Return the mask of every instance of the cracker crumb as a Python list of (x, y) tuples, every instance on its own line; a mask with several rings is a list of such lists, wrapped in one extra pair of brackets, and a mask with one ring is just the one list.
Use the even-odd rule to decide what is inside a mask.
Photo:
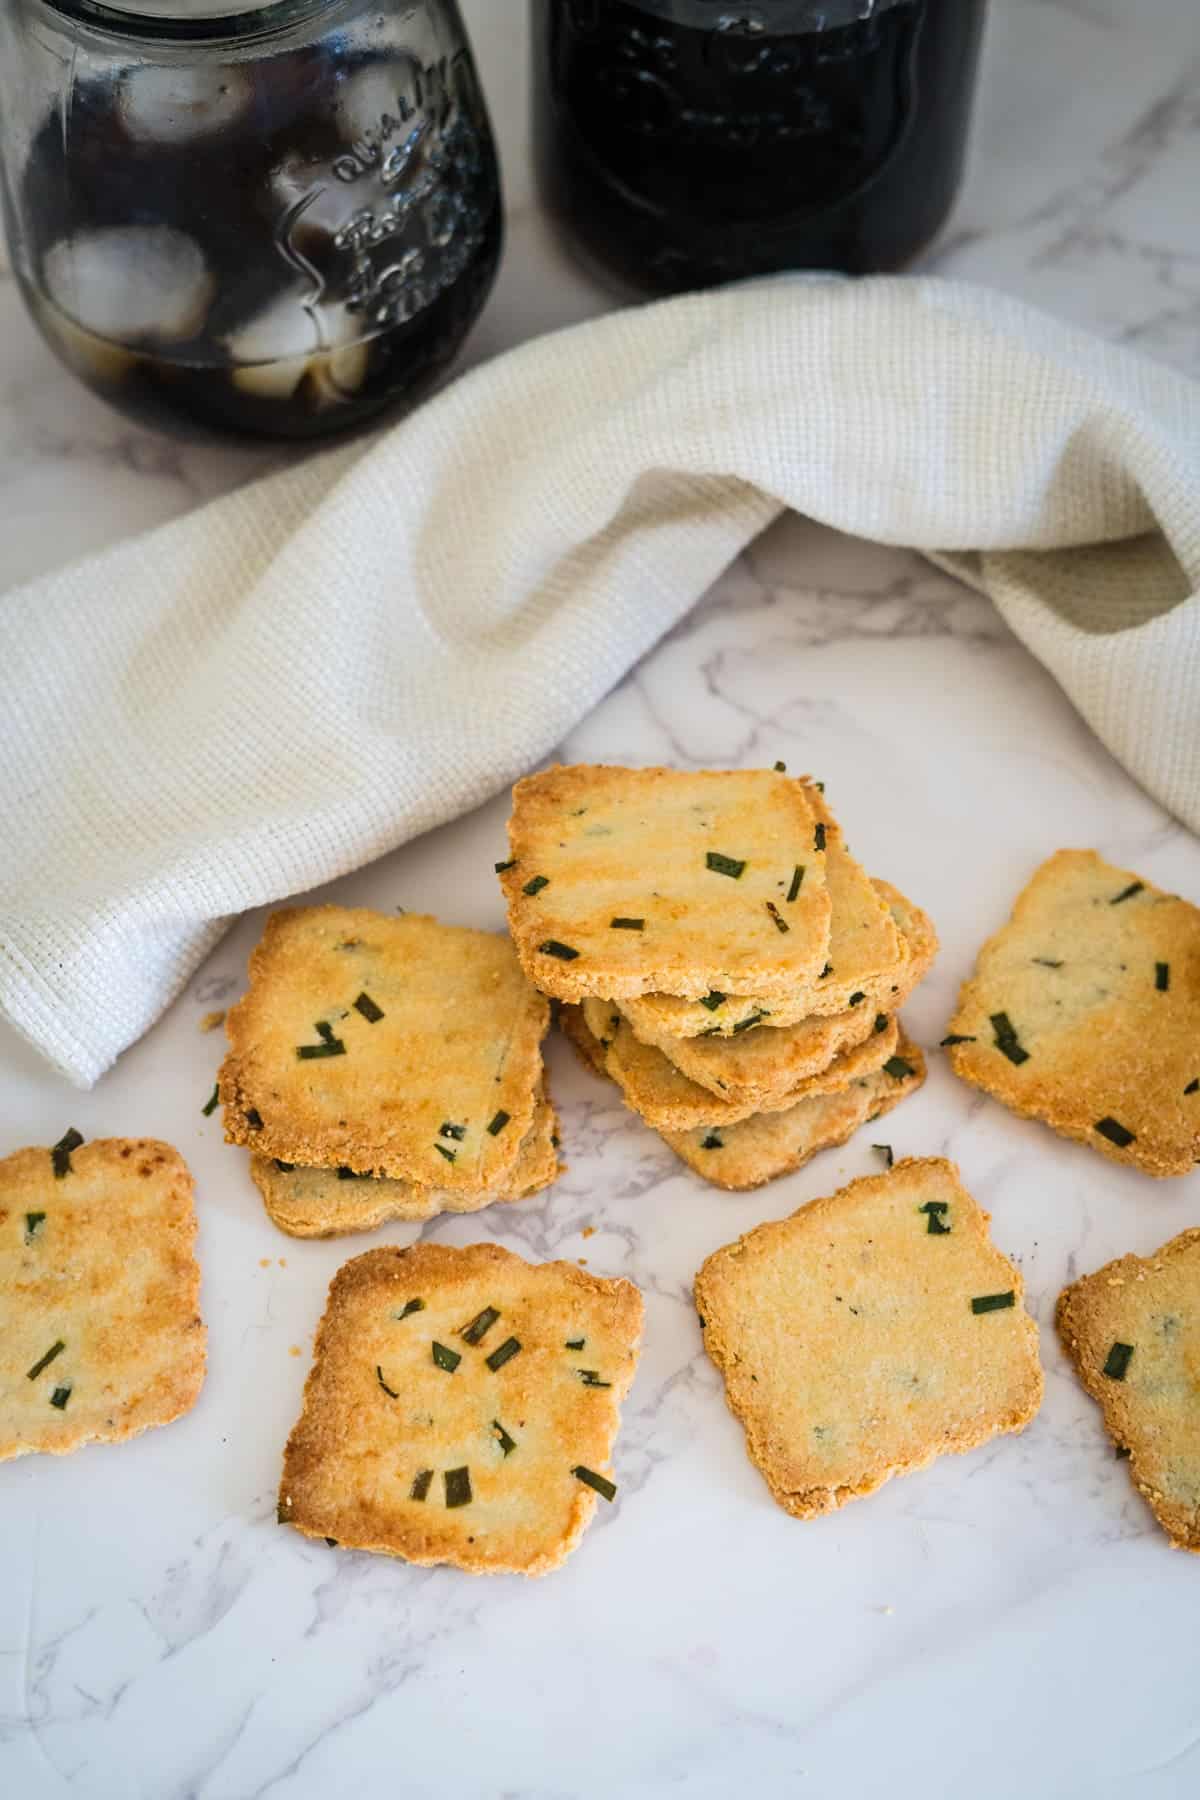
[(268, 1268), (270, 1265), (271, 1259), (267, 1258), (261, 1258), (259, 1261), (259, 1268)]
[(208, 1033), (220, 1027), (225, 1021), (226, 1013), (224, 1009), (207, 1012), (200, 1021), (199, 1028), (202, 1033)]
[(579, 1266), (586, 1267), (589, 1259), (581, 1257), (577, 1259)]
[(596, 1228), (590, 1225), (582, 1228), (581, 1235), (585, 1240), (596, 1234)]
[(287, 1259), (282, 1257), (278, 1259), (279, 1266), (282, 1268), (287, 1268)]
[(289, 1347), (289, 1355), (292, 1357), (299, 1357), (302, 1353), (300, 1345), (293, 1345)]

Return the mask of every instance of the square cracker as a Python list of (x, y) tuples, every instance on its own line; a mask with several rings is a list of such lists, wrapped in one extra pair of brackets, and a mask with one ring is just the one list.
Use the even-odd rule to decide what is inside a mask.
[(1188, 1229), (1146, 1258), (1127, 1254), (1067, 1287), (1059, 1298), (1056, 1315), (1059, 1333), (1084, 1388), (1102, 1407), (1105, 1428), (1118, 1449), (1128, 1453), (1130, 1474), (1174, 1546), (1200, 1553), (1200, 1432), (1197, 1428), (1197, 1373), (1200, 1369), (1200, 1229)]
[[(500, 1191), (508, 1180), (532, 1121), (542, 1070), (540, 1043), (549, 1021), (548, 1003), (527, 983), (508, 937), (409, 914), (396, 918), (370, 911), (328, 906), (275, 912), (250, 960), (251, 987), (225, 1021), (231, 1047), (219, 1074), (227, 1140), (295, 1165), (353, 1169), (456, 1192)], [(324, 1056), (323, 1032), (344, 1050)]]
[(675, 1038), (637, 1024), (629, 1011), (643, 1002), (620, 1003), (638, 1036), (662, 1051), (686, 1077), (730, 1101), (753, 1102), (750, 1110), (760, 1110), (794, 1090), (802, 1081), (828, 1067), (833, 1059), (870, 1039), (873, 1033), (886, 1029), (886, 1017), (900, 1007), (927, 971), (936, 949), (937, 938), (927, 917), (882, 882), (875, 886), (895, 897), (894, 916), (903, 924), (908, 953), (896, 980), (888, 983), (884, 1006), (878, 1012), (867, 991), (852, 993), (853, 1006), (830, 1016), (806, 1017), (791, 1025), (776, 1025), (773, 1019), (735, 1034)]
[[(922, 1468), (943, 1453), (967, 1451), (1001, 1433), (1020, 1431), (1037, 1412), (1043, 1391), (1036, 1324), (1024, 1309), (1022, 1275), (988, 1239), (988, 1216), (963, 1188), (954, 1165), (940, 1158), (905, 1159), (887, 1174), (859, 1179), (828, 1198), (814, 1200), (782, 1222), (764, 1224), (708, 1258), (695, 1281), (695, 1299), (707, 1352), (725, 1379), (727, 1404), (745, 1428), (747, 1450), (779, 1504), (796, 1517), (812, 1518), (872, 1492), (892, 1477)], [(1011, 1303), (974, 1311), (973, 1301), (1008, 1297)]]
[(1200, 909), (1103, 860), (1093, 851), (1059, 851), (1038, 869), (1015, 903), (1011, 919), (980, 951), (974, 976), (963, 985), (949, 1031), (954, 1072), (1021, 1114), (1034, 1117), (1109, 1157), (1158, 1177), (1187, 1174), (1200, 1158)]
[(827, 884), (833, 904), (828, 974), (782, 998), (718, 991), (700, 1000), (657, 993), (621, 1001), (639, 1038), (666, 1047), (666, 1040), (754, 1036), (760, 1026), (782, 1029), (842, 1015), (860, 1005), (873, 1012), (893, 1013), (929, 970), (939, 946), (930, 917), (887, 882), (874, 878), (869, 884), (888, 913), (897, 933), (896, 958), (880, 967), (872, 945), (880, 942), (870, 913), (840, 905), (837, 896), (844, 887), (845, 861), (838, 853), (839, 840), (829, 837), (831, 872)]
[(296, 1237), (326, 1237), (372, 1230), (390, 1220), (423, 1221), (444, 1213), (474, 1212), (490, 1204), (521, 1199), (550, 1186), (559, 1173), (557, 1117), (549, 1099), (542, 1098), (504, 1191), (450, 1192), (403, 1181), (357, 1175), (347, 1168), (335, 1170), (291, 1165), (252, 1153), (249, 1170), (270, 1218), (281, 1229)]
[[(768, 770), (685, 773), (668, 768), (559, 767), (527, 778), (515, 785), (509, 832), (512, 859), (502, 873), (511, 929), (523, 966), (538, 987), (564, 1000), (635, 995), (655, 990), (698, 997), (719, 986), (783, 996), (819, 973), (828, 956), (830, 901), (825, 888), (825, 833), (802, 783)], [(641, 922), (637, 929), (613, 925), (623, 918)]]
[(33, 1452), (66, 1453), (96, 1441), (118, 1441), (172, 1421), (191, 1409), (203, 1384), (206, 1361), (205, 1329), (198, 1310), (200, 1274), (193, 1250), (196, 1228), (192, 1177), (176, 1149), (155, 1140), (108, 1139), (86, 1143), (66, 1154), (40, 1148), (23, 1149), (0, 1161), (0, 1460)]
[(894, 1020), (883, 1019), (883, 1029), (835, 1058), (828, 1065), (762, 1106), (752, 1101), (721, 1098), (686, 1077), (662, 1052), (639, 1041), (615, 1005), (591, 999), (583, 1003), (584, 1022), (604, 1052), (604, 1070), (616, 1081), (627, 1104), (657, 1131), (686, 1131), (701, 1126), (737, 1123), (759, 1112), (786, 1110), (810, 1095), (838, 1093), (883, 1065), (898, 1050), (898, 1028)]
[(599, 1278), (569, 1263), (531, 1264), (496, 1245), (422, 1245), (372, 1250), (343, 1266), (332, 1283), (298, 1422), (287, 1442), (278, 1517), (309, 1536), (335, 1538), (342, 1546), (388, 1553), (418, 1564), (450, 1563), (469, 1572), (543, 1574), (560, 1565), (579, 1540), (595, 1509), (598, 1493), (576, 1473), (581, 1469), (605, 1480), (619, 1424), (619, 1407), (634, 1376), (643, 1323), (643, 1299), (632, 1282)]

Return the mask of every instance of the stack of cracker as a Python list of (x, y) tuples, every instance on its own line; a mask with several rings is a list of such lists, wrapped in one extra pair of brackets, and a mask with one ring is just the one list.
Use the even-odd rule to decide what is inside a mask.
[(389, 1219), (424, 1220), (443, 1212), (474, 1212), (495, 1201), (519, 1199), (548, 1185), (559, 1172), (557, 1121), (545, 1087), (541, 1044), (549, 1023), (548, 1003), (526, 980), (507, 936), (442, 924), (432, 918), (328, 906), (276, 912), (250, 959), (251, 989), (227, 1016), (230, 1047), (218, 1080), (227, 1140), (251, 1149), (251, 1174), (276, 1225), (295, 1236), (327, 1236), (374, 1227)]
[(618, 1084), (626, 1102), (696, 1171), (723, 1188), (748, 1189), (799, 1167), (822, 1148), (843, 1144), (859, 1126), (894, 1106), (924, 1080), (924, 1059), (897, 1023), (897, 1010), (929, 968), (938, 944), (930, 920), (886, 882), (872, 880), (849, 853), (820, 784), (773, 771), (705, 772), (560, 766), (517, 783), (509, 828), (511, 859), (499, 867), (518, 955), (531, 983), (563, 1003), (562, 1025), (588, 1063)]

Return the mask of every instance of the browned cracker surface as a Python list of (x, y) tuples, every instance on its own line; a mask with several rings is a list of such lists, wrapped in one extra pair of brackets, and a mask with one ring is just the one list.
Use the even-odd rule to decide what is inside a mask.
[[(565, 1000), (642, 994), (656, 990), (699, 997), (717, 986), (783, 996), (817, 975), (827, 959), (831, 904), (825, 889), (825, 834), (803, 783), (767, 770), (686, 773), (678, 770), (575, 766), (553, 768), (516, 784), (509, 830), (511, 863), (501, 874), (512, 932), (524, 969), (541, 989)], [(614, 925), (613, 920), (638, 921), (635, 927)]]
[(1060, 1133), (1154, 1176), (1186, 1175), (1200, 1159), (1200, 909), (1085, 851), (1059, 851), (1040, 867), (1016, 901), (1011, 920), (982, 947), (974, 976), (963, 985), (948, 1035), (964, 1039), (949, 1050), (954, 1071), (1019, 1113), (1041, 1119)]
[[(796, 1517), (812, 1518), (872, 1492), (888, 1479), (923, 1467), (944, 1453), (970, 1450), (1002, 1432), (1020, 1431), (1036, 1413), (1043, 1393), (1036, 1326), (1024, 1308), (1022, 1275), (988, 1240), (988, 1216), (963, 1188), (954, 1165), (939, 1158), (905, 1159), (887, 1174), (859, 1179), (828, 1198), (813, 1201), (782, 1222), (764, 1224), (707, 1258), (694, 1284), (706, 1350), (724, 1377), (728, 1404), (745, 1428), (747, 1450), (779, 1504)], [(972, 1299), (1010, 1293), (1013, 1305), (976, 1313)], [(930, 1233), (933, 1215), (943, 1229)]]
[[(548, 1004), (526, 981), (508, 938), (411, 914), (396, 918), (365, 910), (329, 906), (276, 912), (250, 960), (251, 988), (226, 1018), (230, 1047), (219, 1077), (227, 1140), (296, 1165), (354, 1169), (456, 1191), (502, 1190), (532, 1122), (542, 1070), (540, 1043), (548, 1024)], [(322, 1032), (344, 1049), (323, 1056)]]
[(196, 1228), (192, 1177), (176, 1149), (152, 1139), (90, 1141), (71, 1151), (59, 1176), (51, 1149), (25, 1148), (0, 1161), (0, 1460), (32, 1452), (69, 1453), (92, 1441), (119, 1441), (178, 1418), (193, 1406), (204, 1380), (207, 1344), (199, 1309), (200, 1274), (193, 1250)]
[(1060, 1335), (1084, 1388), (1101, 1405), (1105, 1428), (1118, 1448), (1128, 1453), (1129, 1473), (1174, 1546), (1200, 1553), (1200, 1228), (1184, 1231), (1150, 1256), (1125, 1255), (1067, 1287), (1059, 1298), (1056, 1317)]
[(577, 1544), (597, 1505), (597, 1493), (574, 1472), (580, 1467), (608, 1480), (621, 1403), (633, 1380), (643, 1324), (642, 1295), (629, 1281), (603, 1279), (567, 1263), (531, 1264), (496, 1245), (422, 1245), (372, 1250), (344, 1265), (332, 1283), (298, 1422), (287, 1443), (280, 1491), (279, 1518), (308, 1535), (425, 1564), (448, 1563), (472, 1572), (542, 1574), (558, 1566)]

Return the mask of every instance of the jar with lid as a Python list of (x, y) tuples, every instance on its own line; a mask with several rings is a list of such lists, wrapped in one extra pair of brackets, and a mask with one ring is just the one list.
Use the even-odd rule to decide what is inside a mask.
[(947, 217), (960, 177), (986, 0), (765, 0), (739, 5), (723, 0), (533, 0), (535, 134), (543, 195), (583, 259), (628, 289), (664, 293), (787, 268), (823, 268), (858, 273), (899, 269), (929, 243)]
[(390, 403), (413, 399), (454, 356), (490, 291), (502, 243), (499, 180), (489, 121), (456, 0), (6, 0), (0, 31), (6, 93), (0, 129), (4, 210), (14, 273), (39, 329), (63, 360), (104, 397), (133, 412), (255, 433), (303, 438), (355, 423)]

